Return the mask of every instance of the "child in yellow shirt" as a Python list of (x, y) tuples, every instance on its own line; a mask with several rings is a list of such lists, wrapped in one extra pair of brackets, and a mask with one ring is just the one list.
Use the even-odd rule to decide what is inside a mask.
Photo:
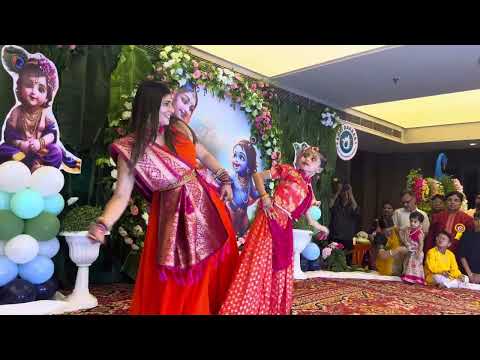
[(445, 231), (441, 231), (436, 238), (436, 246), (428, 251), (427, 254), (425, 266), (425, 276), (427, 284), (432, 285), (437, 285), (446, 288), (466, 288), (468, 283), (468, 277), (464, 276), (460, 271), (454, 255), (448, 248), (451, 243), (451, 236)]

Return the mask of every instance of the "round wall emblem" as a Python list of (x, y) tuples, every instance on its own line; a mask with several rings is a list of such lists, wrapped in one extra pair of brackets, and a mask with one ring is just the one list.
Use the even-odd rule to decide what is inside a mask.
[(339, 157), (343, 160), (351, 160), (355, 155), (357, 151), (358, 147), (358, 139), (357, 134), (355, 129), (349, 125), (343, 124), (337, 133), (336, 138), (336, 143), (337, 153)]

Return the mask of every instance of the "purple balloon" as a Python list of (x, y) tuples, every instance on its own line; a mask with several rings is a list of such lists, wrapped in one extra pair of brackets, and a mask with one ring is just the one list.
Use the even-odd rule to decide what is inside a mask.
[(22, 279), (15, 279), (1, 288), (0, 289), (0, 305), (10, 304), (25, 303), (35, 301), (36, 299), (35, 287), (30, 283)]

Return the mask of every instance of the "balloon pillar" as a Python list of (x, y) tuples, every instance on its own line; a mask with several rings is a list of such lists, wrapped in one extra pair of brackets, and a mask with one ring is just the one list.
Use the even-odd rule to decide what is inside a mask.
[(58, 288), (58, 284), (54, 277), (54, 264), (52, 259), (58, 252), (60, 248), (59, 241), (56, 237), (60, 228), (60, 222), (57, 217), (63, 209), (65, 204), (63, 197), (59, 193), (64, 185), (64, 175), (56, 168), (47, 166), (41, 167), (32, 174), (27, 166), (17, 161), (8, 161), (0, 165), (0, 305), (27, 303), (39, 300), (49, 300), (53, 298)]

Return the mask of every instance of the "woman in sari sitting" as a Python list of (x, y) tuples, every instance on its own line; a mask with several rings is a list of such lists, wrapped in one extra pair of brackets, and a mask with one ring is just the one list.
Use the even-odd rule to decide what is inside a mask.
[(396, 227), (392, 226), (384, 230), (384, 233), (387, 239), (387, 242), (384, 249), (379, 249), (376, 261), (376, 267), (379, 274), (387, 276), (398, 276), (402, 275), (404, 258), (408, 251), (401, 243), (399, 231)]

